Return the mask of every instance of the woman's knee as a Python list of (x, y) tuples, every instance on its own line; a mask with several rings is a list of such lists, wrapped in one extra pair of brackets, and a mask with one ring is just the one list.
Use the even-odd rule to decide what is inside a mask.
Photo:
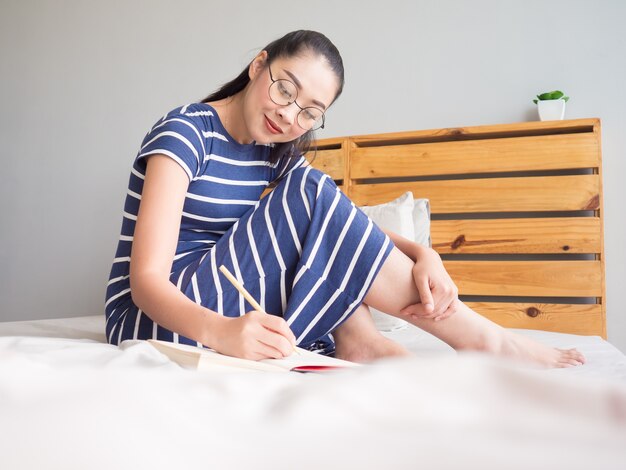
[(324, 177), (329, 178), (323, 172), (317, 169), (310, 166), (303, 166), (305, 167), (300, 167), (291, 171), (281, 182), (287, 183), (288, 179), (290, 183), (300, 183), (310, 184), (316, 186)]
[(281, 195), (285, 192), (287, 198), (292, 201), (302, 198), (306, 200), (306, 204), (311, 207), (322, 193), (336, 193), (337, 187), (333, 180), (327, 174), (309, 166), (294, 169), (282, 179), (275, 189), (276, 195)]

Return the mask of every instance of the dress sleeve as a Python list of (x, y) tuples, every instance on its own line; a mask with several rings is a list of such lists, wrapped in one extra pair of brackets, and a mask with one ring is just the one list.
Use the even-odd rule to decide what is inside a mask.
[[(205, 158), (204, 141), (202, 134), (193, 120), (186, 116), (182, 115), (168, 116), (156, 123), (144, 139), (136, 160), (145, 160), (148, 155), (161, 154), (165, 155), (176, 161), (186, 173), (190, 182), (199, 175), (200, 169)], [(145, 166), (145, 161), (141, 162)]]

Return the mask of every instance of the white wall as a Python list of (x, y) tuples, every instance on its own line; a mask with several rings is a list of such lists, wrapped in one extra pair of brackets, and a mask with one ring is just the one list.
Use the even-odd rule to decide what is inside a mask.
[(624, 202), (626, 73), (626, 3), (619, 0), (543, 0), (335, 1), (297, 2), (289, 1), (117, 0), (103, 1), (0, 0), (0, 159), (0, 200), (2, 215), (0, 243), (0, 321), (96, 314), (103, 311), (104, 290), (120, 227), (122, 205), (131, 163), (146, 130), (165, 112), (178, 105), (197, 100), (240, 71), (263, 45), (293, 28), (320, 29), (336, 43), (343, 55), (348, 75), (344, 94), (328, 115), (328, 126), (319, 137), (418, 129), (517, 122), (537, 119), (531, 100), (537, 92), (560, 88), (571, 96), (566, 117), (601, 117), (603, 126), (605, 229), (609, 340), (626, 352), (626, 318), (620, 297), (626, 277), (626, 227), (620, 205)]

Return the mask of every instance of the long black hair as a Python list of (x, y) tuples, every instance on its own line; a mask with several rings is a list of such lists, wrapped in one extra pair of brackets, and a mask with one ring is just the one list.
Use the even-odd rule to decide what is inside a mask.
[[(309, 51), (322, 56), (326, 59), (330, 67), (338, 78), (339, 86), (333, 101), (337, 99), (342, 92), (344, 84), (344, 72), (343, 61), (337, 48), (328, 38), (319, 32), (307, 30), (300, 30), (291, 32), (272, 42), (262, 49), (267, 52), (269, 64), (274, 60), (281, 57), (290, 58)], [(270, 155), (270, 161), (275, 162), (283, 158), (294, 158), (309, 151), (314, 140), (313, 131), (308, 131), (296, 140), (274, 145)], [(236, 78), (226, 83), (217, 90), (202, 100), (202, 102), (212, 102), (233, 96), (243, 90), (251, 80), (248, 74), (250, 63)]]

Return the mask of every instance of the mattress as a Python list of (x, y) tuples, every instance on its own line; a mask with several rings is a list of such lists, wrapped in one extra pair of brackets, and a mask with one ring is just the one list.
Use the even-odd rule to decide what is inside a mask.
[(0, 452), (3, 468), (90, 469), (182, 468), (289, 469), (379, 469), (534, 468), (603, 469), (620, 468), (626, 458), (626, 393), (624, 355), (600, 338), (522, 331), (560, 347), (576, 346), (587, 355), (588, 363), (578, 368), (545, 371), (474, 353), (456, 353), (431, 336), (412, 328), (386, 333), (407, 345), (417, 357), (382, 360), (364, 367), (326, 374), (298, 374), (232, 370), (191, 371), (181, 368), (144, 341), (129, 341), (118, 347), (103, 343), (103, 320), (100, 316), (0, 324)]

